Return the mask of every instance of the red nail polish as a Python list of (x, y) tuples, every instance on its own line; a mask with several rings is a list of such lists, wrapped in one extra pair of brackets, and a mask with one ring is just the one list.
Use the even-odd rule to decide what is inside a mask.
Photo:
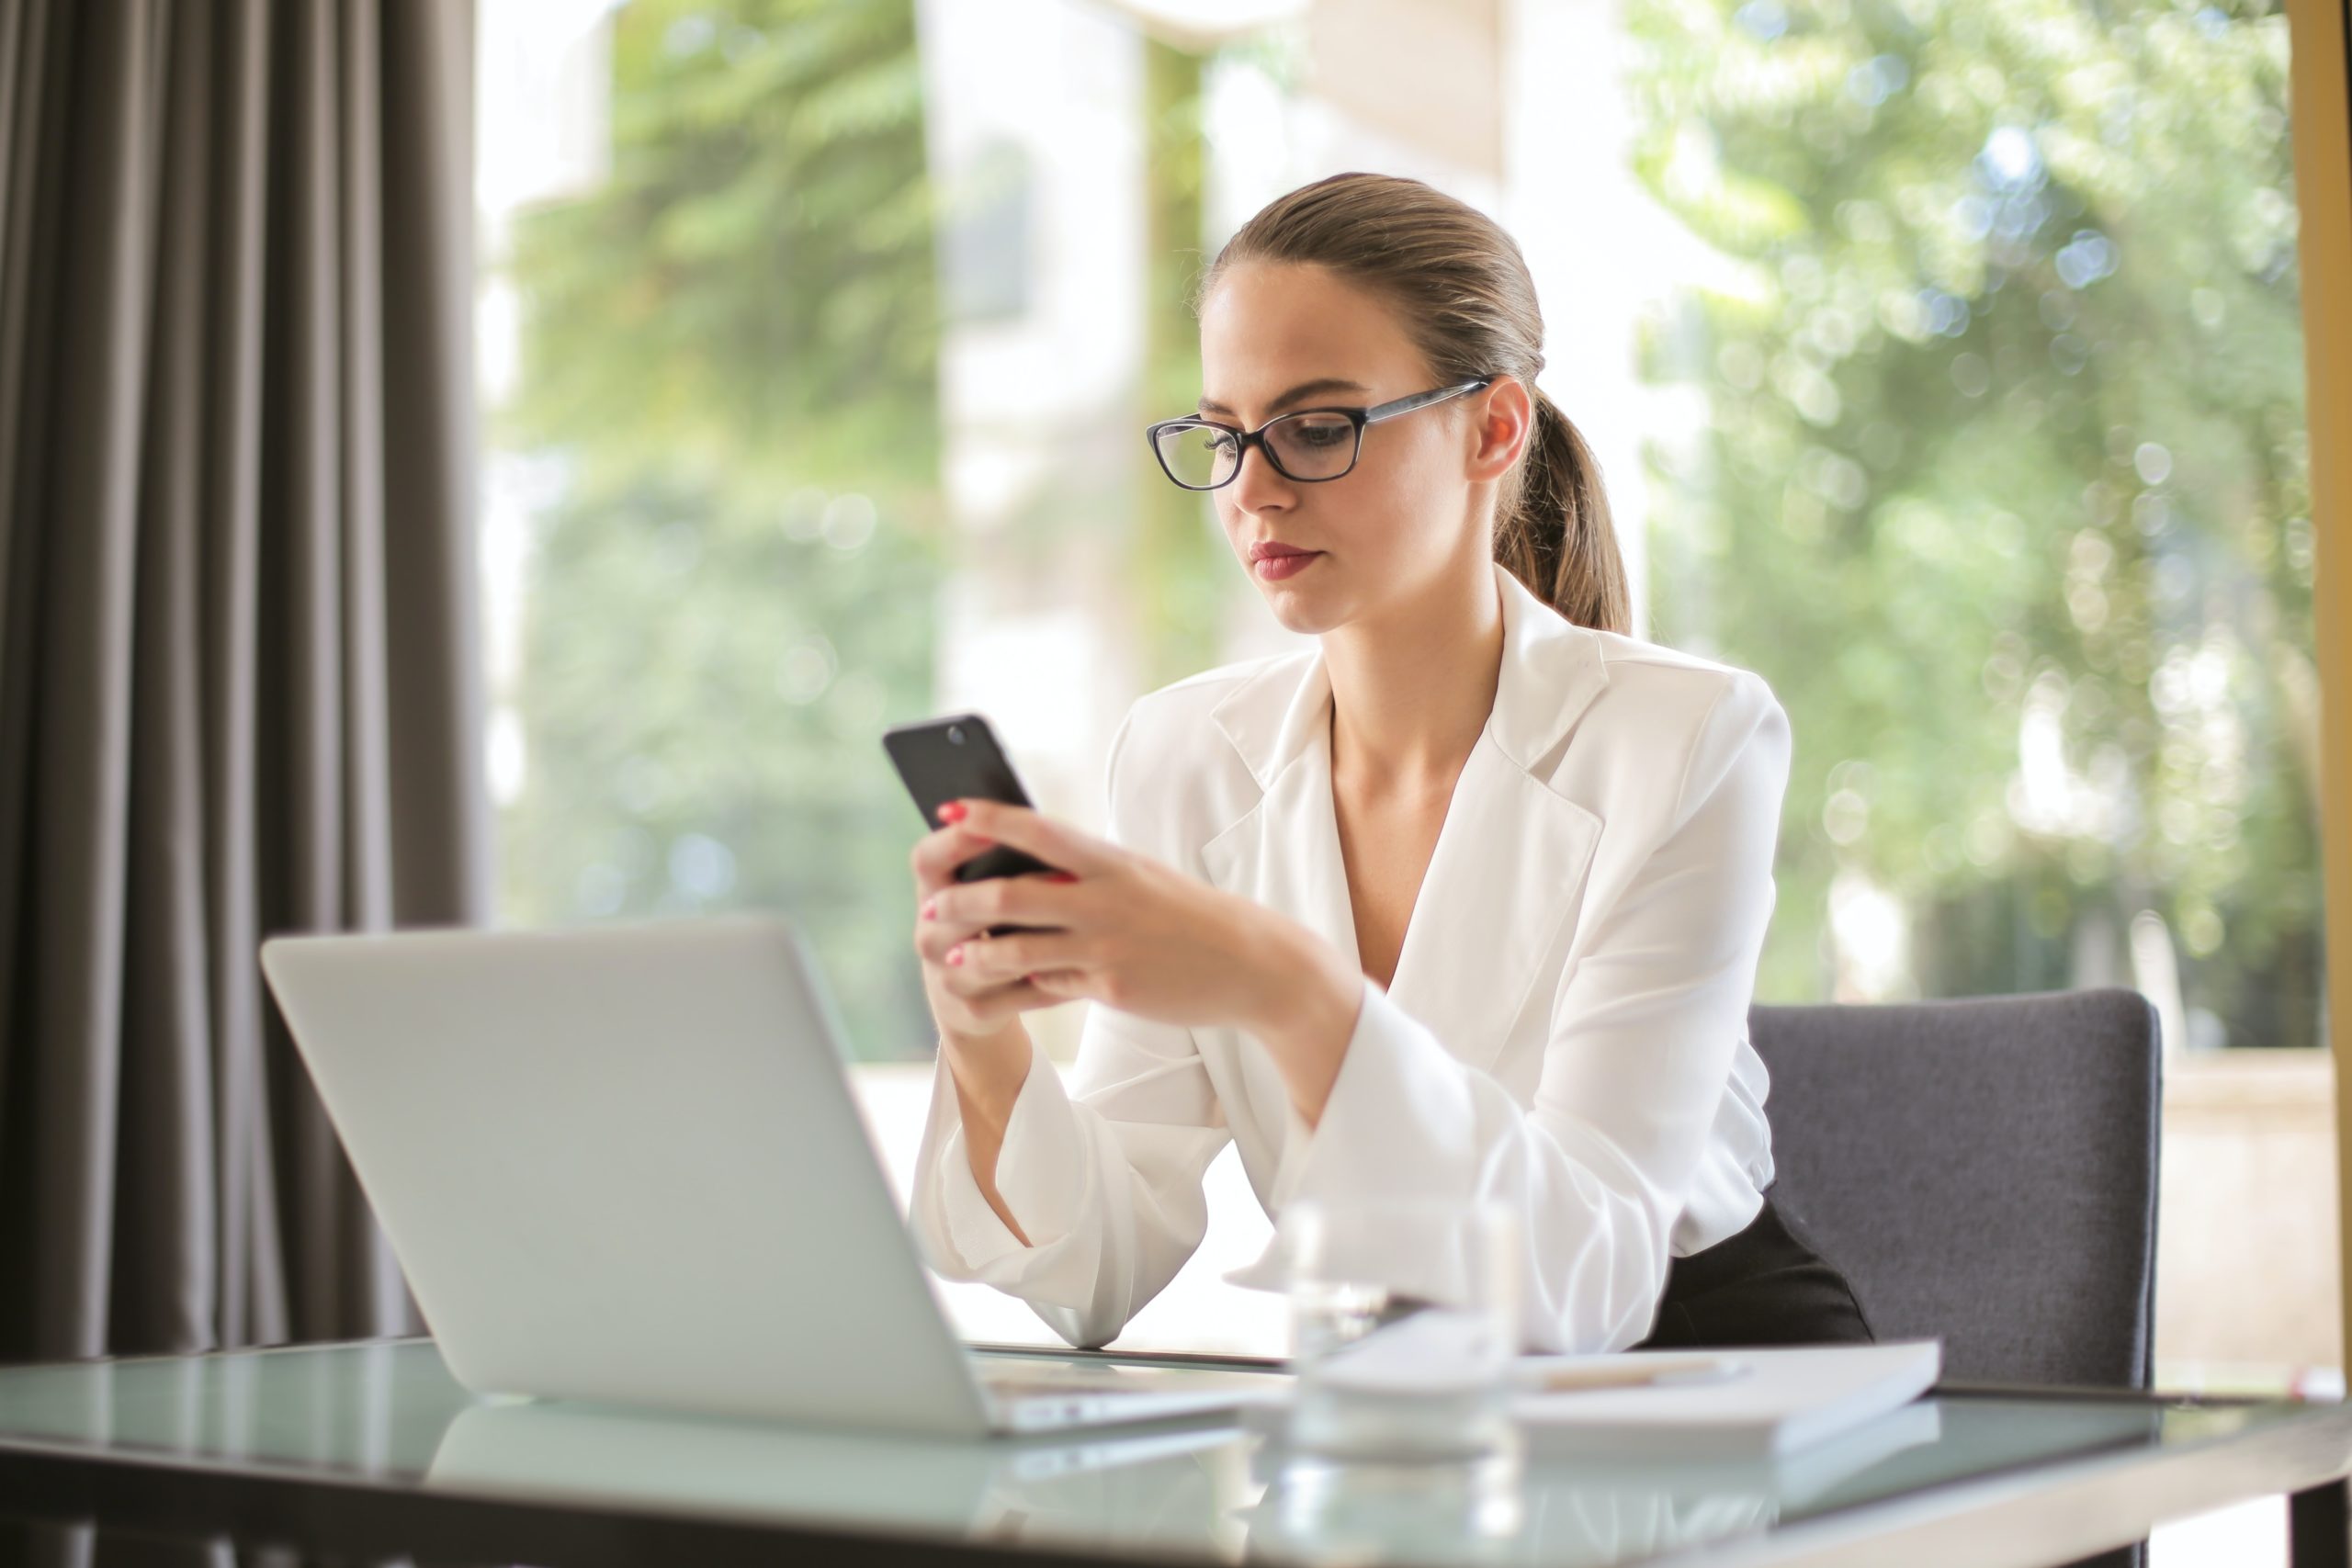
[(933, 920), (937, 919), (935, 899), (928, 900), (922, 906), (921, 918), (925, 920)]
[(962, 822), (968, 814), (968, 808), (960, 801), (950, 800), (939, 808), (939, 816), (942, 822), (952, 825)]
[(1080, 879), (1073, 874), (1057, 871), (1048, 874), (1046, 878), (1048, 882), (1060, 885), (1075, 884)]
[(964, 960), (964, 951), (961, 944), (949, 950), (945, 956), (944, 962), (951, 966), (960, 966)]

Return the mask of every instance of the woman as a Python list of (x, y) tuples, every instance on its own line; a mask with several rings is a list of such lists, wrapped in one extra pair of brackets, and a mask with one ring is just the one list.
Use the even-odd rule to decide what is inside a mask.
[[(1770, 868), (1791, 748), (1785, 714), (1757, 675), (1630, 638), (1627, 587), (1593, 460), (1567, 419), (1537, 389), (1543, 324), (1521, 253), (1489, 219), (1416, 181), (1343, 174), (1273, 201), (1223, 248), (1199, 291), (1204, 390), (1198, 413), (1151, 429), (1170, 479), (1210, 491), (1231, 549), (1283, 626), (1318, 638), (1316, 649), (1210, 671), (1142, 698), (1116, 733), (1108, 763), (1109, 840), (991, 801), (952, 802), (913, 852), (922, 969), (941, 1036), (939, 1071), (916, 1176), (914, 1221), (937, 1269), (1020, 1295), (1072, 1344), (1104, 1344), (1177, 1272), (1204, 1234), (1204, 1168), (1230, 1138), (1270, 1214), (1304, 1196), (1441, 1195), (1515, 1204), (1527, 1338), (1548, 1350), (1870, 1338), (1846, 1282), (1783, 1227), (1772, 1207), (1765, 1070), (1745, 1036), (1754, 975), (1775, 892)], [(1072, 1091), (1033, 1047), (1023, 1013), (1090, 999)], [(995, 840), (1031, 852), (1058, 874), (957, 885), (954, 867)]]

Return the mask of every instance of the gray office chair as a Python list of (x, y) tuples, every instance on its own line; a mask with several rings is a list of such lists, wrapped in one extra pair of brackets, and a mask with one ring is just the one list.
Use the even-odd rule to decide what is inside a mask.
[(1879, 1337), (1941, 1337), (1951, 1380), (2148, 1388), (2151, 1382), (2161, 1064), (2157, 1013), (2138, 992), (2109, 988), (1886, 1006), (1758, 1006), (1750, 1010), (1751, 1041), (1771, 1074), (1767, 1106), (1778, 1173), (1774, 1205), (1847, 1277)]

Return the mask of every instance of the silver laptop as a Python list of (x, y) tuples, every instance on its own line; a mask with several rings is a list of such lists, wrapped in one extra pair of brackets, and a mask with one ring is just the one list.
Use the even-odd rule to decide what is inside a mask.
[(521, 932), (446, 931), (272, 939), (260, 959), (296, 1042), (452, 1374), (469, 1389), (949, 1436), (1160, 1418), (1278, 1399), (1283, 1379), (1247, 1371), (1099, 1366), (976, 1355), (958, 1342), (933, 1293), (846, 1080), (840, 1026), (803, 941), (781, 919), (744, 917), (641, 926)]

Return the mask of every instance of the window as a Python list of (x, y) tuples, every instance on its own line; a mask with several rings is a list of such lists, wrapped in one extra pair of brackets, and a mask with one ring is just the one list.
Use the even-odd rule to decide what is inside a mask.
[[(2312, 562), (2283, 17), (2267, 0), (1527, 0), (1419, 7), (1403, 29), (1357, 0), (1222, 6), (1191, 30), (1160, 1), (505, 0), (483, 9), (485, 497), (507, 915), (532, 923), (758, 906), (791, 911), (812, 932), (861, 1055), (920, 1063), (932, 1039), (911, 953), (907, 847), (920, 828), (875, 739), (884, 724), (969, 706), (989, 711), (1047, 808), (1097, 824), (1103, 746), (1136, 694), (1195, 669), (1285, 646), (1197, 499), (1164, 483), (1136, 433), (1198, 395), (1197, 344), (1182, 300), (1199, 265), (1263, 200), (1329, 171), (1369, 167), (1423, 177), (1497, 214), (1523, 243), (1550, 322), (1548, 388), (1600, 453), (1646, 636), (1761, 671), (1792, 714), (1796, 743), (1760, 999), (1867, 1001), (2120, 983), (2156, 999), (2187, 1094), (2205, 1073), (2260, 1058), (2322, 1096)], [(2229, 1355), (2225, 1279), (2159, 1340), (2166, 1357)], [(2315, 1290), (2271, 1340), (2332, 1355), (2333, 1311)], [(2243, 1165), (2181, 1146), (2167, 1171), (2217, 1193)], [(2211, 1207), (2167, 1257), (2218, 1260), (2228, 1239)], [(1079, 1009), (1039, 1021), (1050, 1050), (1074, 1046)]]

